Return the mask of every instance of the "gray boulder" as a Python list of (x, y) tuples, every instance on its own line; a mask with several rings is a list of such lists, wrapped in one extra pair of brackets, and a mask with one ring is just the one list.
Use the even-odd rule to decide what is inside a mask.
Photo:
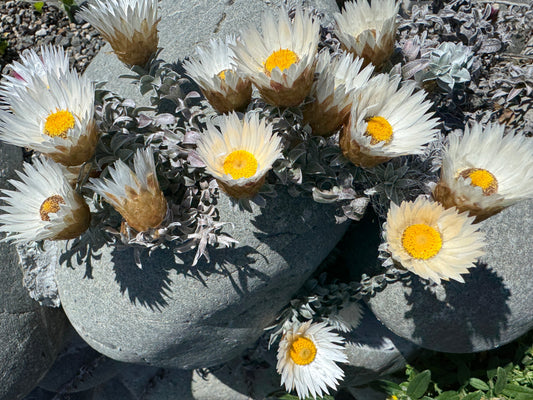
[[(68, 324), (64, 314), (61, 310), (57, 309), (44, 308), (30, 298), (22, 283), (23, 279), (20, 262), (14, 245), (0, 242), (0, 263), (1, 267), (0, 294), (0, 400), (13, 400), (20, 399), (33, 389), (53, 363), (63, 342), (63, 335)], [(14, 169), (21, 167), (22, 161), (22, 149), (10, 145), (0, 144), (0, 188), (8, 188), (7, 178), (14, 178)]]
[(226, 196), (222, 194), (219, 200), (220, 221), (231, 221), (235, 227), (228, 231), (239, 243), (235, 248), (210, 250), (211, 262), (201, 261), (196, 267), (191, 266), (192, 255), (186, 255), (184, 264), (177, 263), (172, 250), (156, 250), (149, 256), (141, 255), (142, 270), (136, 266), (132, 249), (122, 250), (104, 245), (90, 264), (80, 259), (74, 251), (67, 251), (62, 258), (63, 265), (55, 271), (62, 305), (69, 319), (82, 338), (99, 352), (117, 360), (170, 368), (194, 369), (223, 363), (237, 356), (258, 339), (277, 314), (341, 238), (346, 229), (346, 224), (336, 225), (332, 208), (304, 198), (293, 198), (280, 189), (277, 198), (269, 199), (265, 208), (254, 207), (254, 213), (235, 211)]
[[(191, 371), (178, 369), (167, 369), (131, 364), (126, 364), (117, 377), (94, 390), (96, 400), (118, 399), (123, 400), (222, 400), (230, 399), (235, 400), (244, 400), (265, 399), (267, 395), (279, 389), (280, 377), (275, 371), (276, 356), (274, 351), (270, 351), (266, 354), (268, 361), (263, 360), (260, 366), (243, 362), (241, 356), (221, 366), (214, 367), (212, 371), (202, 370)], [(117, 397), (117, 393), (122, 393), (122, 397)]]
[[(169, 63), (175, 63), (194, 54), (196, 46), (208, 43), (210, 39), (238, 33), (250, 24), (260, 26), (261, 17), (264, 12), (270, 9), (278, 9), (283, 2), (279, 0), (266, 1), (262, 0), (216, 0), (192, 2), (188, 0), (161, 0), (159, 11), (162, 18), (159, 24), (159, 47), (163, 49), (159, 57)], [(106, 44), (88, 67), (85, 73), (92, 79), (98, 82), (107, 82), (105, 88), (126, 98), (134, 99), (138, 104), (147, 105), (149, 100), (148, 96), (142, 97), (137, 87), (126, 80), (117, 78), (121, 75), (131, 74), (130, 70), (113, 54), (110, 46)], [(331, 21), (333, 13), (339, 11), (335, 0), (298, 0), (293, 4), (302, 3), (307, 7), (313, 7), (323, 12), (326, 17), (325, 22)]]
[(39, 383), (39, 387), (51, 392), (62, 393), (75, 393), (85, 391), (100, 385), (105, 382), (112, 379), (124, 366), (124, 364), (111, 359), (99, 353), (86, 344), (76, 332), (71, 327), (71, 333), (66, 345), (58, 356), (55, 362), (46, 375)]
[[(91, 390), (81, 392), (65, 394), (58, 394), (54, 392), (50, 392), (43, 389), (37, 386), (31, 393), (26, 396), (23, 400), (102, 400), (94, 396), (94, 392)], [(127, 399), (119, 399), (122, 400), (129, 400)]]
[(397, 336), (379, 322), (367, 307), (363, 307), (363, 317), (359, 326), (348, 333), (344, 334), (346, 342), (345, 346), (348, 363), (343, 366), (345, 377), (341, 385), (347, 387), (360, 386), (404, 368), (408, 359), (416, 353), (418, 347), (408, 341)]
[(465, 283), (445, 282), (441, 286), (429, 287), (424, 285), (414, 276), (408, 284), (398, 282), (391, 284), (368, 300), (370, 307), (380, 321), (396, 334), (413, 342), (422, 347), (443, 352), (463, 353), (483, 351), (495, 348), (511, 341), (533, 328), (533, 248), (530, 241), (533, 236), (533, 200), (519, 203), (484, 221), (480, 228), (486, 234), (487, 252), (470, 274), (464, 275)]

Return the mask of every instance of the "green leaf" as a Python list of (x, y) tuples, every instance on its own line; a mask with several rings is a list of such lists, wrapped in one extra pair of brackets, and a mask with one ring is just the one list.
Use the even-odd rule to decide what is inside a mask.
[(529, 398), (533, 398), (533, 389), (524, 386), (520, 386), (515, 384), (506, 384), (505, 387), (502, 392), (505, 396), (516, 397), (524, 395), (527, 395), (531, 397)]
[(483, 392), (479, 391), (476, 391), (476, 392), (468, 394), (469, 395), (464, 396), (461, 400), (481, 400), (483, 396)]
[(282, 396), (278, 398), (281, 400), (298, 400), (298, 398), (299, 397), (295, 396), (289, 394), (285, 394)]
[(470, 378), (469, 382), (471, 386), (472, 386), (476, 389), (482, 390), (485, 391), (489, 390), (489, 386), (483, 381), (477, 378)]
[(459, 400), (460, 398), (459, 394), (457, 392), (453, 391), (447, 391), (442, 393), (435, 399), (438, 400)]
[(3, 39), (0, 39), (0, 56), (4, 55), (7, 49), (9, 44), (7, 40)]
[(407, 395), (413, 399), (420, 399), (425, 393), (427, 389), (431, 379), (431, 370), (425, 370), (414, 377), (409, 384), (406, 391)]
[(494, 387), (494, 393), (495, 395), (499, 395), (503, 390), (507, 382), (507, 373), (505, 369), (501, 367), (498, 367), (497, 370), (496, 377), (496, 381)]
[(397, 393), (402, 391), (402, 388), (396, 383), (391, 381), (383, 380), (378, 380), (371, 383), (370, 384), (371, 387), (377, 390), (385, 393), (389, 395), (393, 395)]
[(44, 5), (44, 2), (42, 1), (40, 2), (35, 2), (33, 5), (36, 11), (40, 13), (42, 12), (42, 9)]

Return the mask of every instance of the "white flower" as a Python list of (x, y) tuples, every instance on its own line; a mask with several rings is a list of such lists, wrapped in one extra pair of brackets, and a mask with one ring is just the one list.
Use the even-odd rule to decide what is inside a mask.
[(416, 84), (412, 82), (406, 84), (399, 88), (400, 76), (392, 77), (382, 74), (369, 81), (364, 90), (359, 91), (355, 97), (349, 120), (344, 126), (340, 139), (340, 144), (344, 155), (357, 165), (365, 167), (372, 167), (395, 157), (412, 154), (420, 154), (424, 152), (424, 145), (435, 139), (438, 131), (436, 127), (438, 119), (430, 119), (431, 114), (427, 112), (431, 106), (431, 101), (425, 101), (425, 91), (414, 92)]
[(157, 11), (157, 0), (93, 0), (79, 11), (79, 16), (91, 24), (111, 46), (119, 59), (127, 65), (137, 65), (144, 66), (149, 60), (152, 54), (156, 53), (158, 44), (158, 33), (157, 26), (160, 20)]
[(100, 195), (119, 212), (130, 227), (140, 232), (159, 227), (166, 217), (168, 208), (166, 200), (160, 189), (157, 178), (153, 154), (151, 148), (137, 150), (133, 159), (134, 172), (121, 160), (117, 160), (112, 167), (107, 168), (112, 179), (90, 179), (90, 188)]
[(35, 77), (30, 85), (19, 87), (12, 86), (11, 90), (13, 94), (8, 100), (12, 112), (0, 109), (0, 139), (8, 143), (42, 152), (56, 161), (68, 166), (79, 165), (92, 157), (98, 137), (98, 132), (93, 118), (94, 110), (94, 86), (86, 77), (80, 77), (75, 72), (61, 77), (48, 74), (45, 80)]
[(315, 58), (318, 46), (320, 24), (309, 15), (305, 15), (301, 8), (295, 11), (294, 22), (290, 21), (286, 9), (282, 7), (277, 24), (272, 13), (267, 13), (262, 19), (262, 36), (255, 27), (251, 27), (241, 35), (241, 39), (234, 48), (238, 65), (258, 89), (263, 99), (270, 104), (277, 106), (298, 106), (309, 93), (314, 76), (315, 64)]
[(207, 130), (198, 144), (198, 154), (206, 166), (206, 171), (218, 180), (219, 185), (226, 193), (235, 198), (250, 198), (254, 196), (263, 184), (266, 174), (276, 159), (281, 158), (281, 138), (272, 132), (272, 125), (266, 123), (264, 119), (260, 120), (257, 113), (250, 113), (246, 114), (243, 121), (239, 120), (237, 114), (232, 113), (220, 117), (220, 130), (215, 127), (211, 121), (207, 121)]
[(0, 199), (7, 204), (0, 207), (4, 213), (0, 215), (0, 231), (7, 232), (6, 240), (12, 240), (16, 242), (27, 242), (47, 239), (56, 240), (65, 240), (77, 237), (88, 228), (90, 221), (90, 214), (89, 209), (82, 197), (76, 193), (63, 175), (61, 166), (48, 159), (34, 159), (34, 164), (24, 163), (24, 173), (17, 171), (17, 175), (23, 181), (9, 180), (9, 183), (15, 187), (17, 191), (5, 190), (1, 192), (6, 196)]
[(484, 236), (473, 223), (473, 217), (469, 217), (466, 213), (459, 214), (456, 208), (445, 209), (442, 205), (428, 200), (420, 196), (415, 202), (402, 202), (400, 206), (391, 203), (384, 229), (385, 242), (379, 249), (391, 254), (392, 259), (398, 262), (406, 269), (425, 279), (438, 283), (442, 280), (452, 279), (460, 282), (464, 282), (461, 274), (468, 273), (468, 269), (475, 266), (476, 260), (484, 254)]
[(0, 98), (7, 102), (13, 96), (18, 96), (12, 88), (23, 88), (31, 84), (32, 81), (36, 76), (48, 84), (48, 75), (53, 75), (60, 78), (69, 73), (69, 59), (63, 48), (49, 45), (49, 46), (41, 46), (40, 57), (33, 49), (24, 51), (21, 56), (19, 61), (15, 61), (9, 66), (11, 69), (11, 75), (4, 75), (0, 83)]
[(59, 77), (49, 74), (45, 80), (35, 77), (30, 85), (23, 87), (13, 87), (9, 90), (15, 95), (9, 97), (8, 101), (12, 113), (5, 110), (0, 110), (0, 140), (12, 144), (23, 147), (27, 147), (45, 154), (55, 161), (67, 166), (79, 165), (90, 159), (93, 155), (98, 138), (98, 132), (94, 119), (94, 87), (89, 78), (72, 73)]
[(213, 107), (220, 113), (225, 113), (235, 110), (240, 111), (244, 110), (249, 103), (251, 99), (252, 90), (250, 81), (244, 77), (242, 73), (237, 69), (237, 65), (233, 58), (235, 53), (229, 46), (236, 46), (236, 40), (234, 36), (228, 36), (225, 41), (212, 39), (207, 48), (197, 47), (197, 57), (191, 59), (183, 63), (184, 67), (187, 72), (200, 86), (204, 95)]
[(336, 26), (335, 33), (344, 47), (355, 55), (364, 58), (367, 63), (372, 63), (378, 67), (388, 60), (393, 53), (395, 40), (396, 28), (396, 19), (401, 1), (391, 0), (372, 0), (370, 5), (367, 0), (360, 0), (356, 2), (348, 2), (344, 3), (344, 12), (335, 14)]
[(485, 128), (475, 121), (470, 128), (466, 127), (463, 137), (453, 134), (449, 136), (449, 146), (444, 150), (440, 180), (433, 192), (434, 198), (446, 207), (456, 206), (460, 211), (467, 211), (480, 221), (519, 201), (533, 197), (533, 140), (519, 133), (511, 133), (504, 135), (505, 126), (497, 124), (488, 124)]
[(295, 323), (285, 331), (280, 341), (277, 356), (277, 371), (281, 376), (281, 383), (289, 391), (296, 389), (299, 398), (303, 399), (309, 396), (315, 398), (324, 394), (329, 394), (329, 388), (335, 389), (340, 379), (344, 378), (344, 372), (335, 362), (348, 362), (345, 354), (343, 345), (344, 339), (335, 333), (331, 332), (334, 328), (324, 323), (312, 323), (308, 321), (301, 324)]
[(324, 51), (319, 55), (316, 70), (318, 77), (314, 82), (311, 89), (311, 95), (315, 100), (304, 105), (302, 110), (305, 122), (309, 123), (314, 135), (330, 135), (343, 123), (350, 111), (352, 104), (352, 97), (355, 91), (365, 86), (372, 74), (374, 67), (370, 65), (361, 70), (363, 59), (354, 58), (352, 54), (344, 53), (337, 57), (332, 58), (328, 51)]

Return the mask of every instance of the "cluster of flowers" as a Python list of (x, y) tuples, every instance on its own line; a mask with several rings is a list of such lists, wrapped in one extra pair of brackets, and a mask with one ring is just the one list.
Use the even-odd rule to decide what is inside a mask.
[[(399, 156), (423, 154), (428, 144), (436, 139), (438, 122), (428, 112), (432, 105), (414, 82), (400, 82), (400, 76), (373, 73), (383, 67), (393, 52), (396, 32), (395, 20), (400, 5), (393, 0), (366, 0), (346, 4), (344, 11), (336, 16), (336, 34), (346, 51), (332, 57), (327, 49), (318, 53), (320, 24), (298, 7), (292, 19), (283, 8), (277, 19), (270, 13), (263, 18), (262, 33), (251, 27), (236, 37), (213, 41), (185, 65), (188, 74), (198, 83), (207, 100), (220, 114), (217, 126), (209, 120), (196, 149), (207, 173), (215, 178), (220, 189), (233, 199), (250, 198), (258, 193), (275, 161), (283, 157), (283, 141), (268, 121), (249, 109), (241, 120), (235, 111), (245, 111), (251, 102), (254, 86), (267, 104), (277, 107), (301, 107), (304, 120), (315, 135), (334, 138), (346, 158), (360, 168), (372, 168)], [(31, 164), (26, 163), (20, 181), (10, 180), (16, 191), (4, 191), (0, 230), (8, 233), (7, 240), (19, 241), (72, 239), (84, 232), (90, 224), (90, 210), (80, 192), (78, 173), (93, 156), (99, 136), (94, 119), (94, 84), (68, 68), (68, 57), (60, 50), (51, 47), (41, 49), (41, 58), (33, 51), (12, 65), (13, 73), (0, 82), (0, 141), (26, 147), (43, 154)], [(505, 134), (503, 125), (481, 126), (475, 123), (460, 136), (452, 135), (443, 157), (440, 180), (432, 190), (433, 201), (426, 197), (391, 205), (384, 228), (385, 241), (380, 249), (390, 255), (384, 265), (397, 264), (421, 277), (437, 283), (451, 279), (464, 282), (461, 274), (466, 274), (483, 252), (483, 236), (474, 224), (533, 194), (533, 149), (531, 140), (519, 134)], [(307, 322), (286, 325), (278, 348), (278, 369), (287, 390), (296, 390), (300, 398), (320, 396), (335, 387), (344, 374), (336, 362), (346, 362), (341, 339), (328, 324)], [(107, 168), (112, 179), (91, 178), (87, 186), (118, 210), (129, 226), (139, 232), (160, 226), (170, 211), (159, 185), (151, 148), (136, 151), (132, 170), (120, 159)], [(157, 50), (157, 3), (151, 0), (94, 0), (79, 14), (94, 25), (111, 44), (120, 60), (129, 65), (144, 65)]]

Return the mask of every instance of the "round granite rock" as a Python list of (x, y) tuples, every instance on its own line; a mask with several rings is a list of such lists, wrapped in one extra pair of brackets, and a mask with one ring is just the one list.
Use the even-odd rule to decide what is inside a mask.
[(172, 368), (190, 369), (215, 365), (232, 359), (257, 340), (279, 311), (289, 300), (340, 239), (348, 224), (336, 225), (332, 207), (308, 199), (291, 197), (281, 190), (277, 197), (269, 199), (265, 208), (254, 207), (254, 213), (233, 210), (228, 198), (222, 194), (218, 206), (221, 221), (233, 222), (234, 227), (227, 231), (240, 243), (234, 248), (209, 250), (211, 263), (203, 259), (192, 268), (192, 254), (185, 255), (183, 264), (177, 263), (172, 250), (155, 250), (149, 258), (146, 254), (141, 256), (142, 270), (136, 266), (132, 249), (121, 250), (104, 245), (90, 263), (80, 262), (77, 253), (67, 251), (62, 258), (63, 264), (56, 271), (58, 288), (63, 307), (72, 324), (83, 339), (98, 351), (116, 360)]
[(414, 275), (408, 283), (397, 282), (390, 285), (367, 301), (370, 307), (380, 321), (396, 334), (413, 342), (422, 347), (442, 352), (465, 353), (482, 351), (495, 348), (511, 341), (533, 328), (533, 249), (531, 242), (533, 235), (533, 200), (519, 203), (484, 221), (481, 225), (481, 230), (486, 234), (487, 252), (470, 274), (464, 275), (465, 283), (447, 282), (435, 287), (424, 286)]
[[(0, 310), (0, 363), (1, 367), (0, 378), (0, 400), (15, 400), (20, 399), (34, 388), (53, 363), (63, 343), (63, 336), (68, 324), (64, 314), (61, 310), (42, 307), (35, 301), (30, 298), (22, 283), (23, 276), (15, 246), (4, 242), (0, 242)], [(0, 188), (8, 188), (7, 179), (13, 177), (15, 168), (20, 167), (22, 162), (22, 149), (0, 143)]]
[(347, 364), (341, 365), (346, 374), (341, 386), (360, 386), (404, 368), (408, 359), (416, 353), (418, 346), (396, 335), (379, 322), (369, 309), (364, 305), (363, 310), (363, 317), (358, 327), (343, 335), (345, 339), (345, 352), (348, 358)]

